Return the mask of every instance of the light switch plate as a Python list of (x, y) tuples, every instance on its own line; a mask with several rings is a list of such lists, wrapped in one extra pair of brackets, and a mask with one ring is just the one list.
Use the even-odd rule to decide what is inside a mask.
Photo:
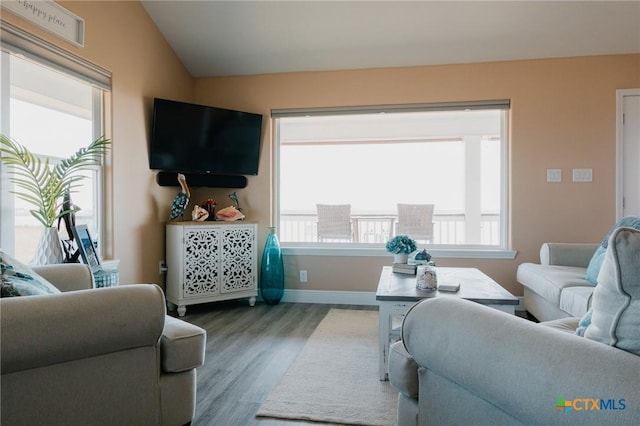
[(562, 170), (560, 169), (547, 169), (547, 182), (554, 183), (563, 181), (562, 180)]
[(593, 172), (591, 168), (586, 168), (584, 169), (573, 169), (573, 182), (592, 182), (593, 178)]

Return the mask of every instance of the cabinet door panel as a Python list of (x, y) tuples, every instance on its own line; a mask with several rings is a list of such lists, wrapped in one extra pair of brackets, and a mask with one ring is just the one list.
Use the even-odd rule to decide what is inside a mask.
[(255, 227), (251, 226), (234, 226), (223, 229), (222, 234), (222, 251), (224, 254), (221, 259), (222, 277), (221, 293), (227, 293), (246, 290), (255, 288), (256, 281), (255, 260), (256, 244)]
[(185, 242), (184, 247), (184, 274), (183, 297), (196, 297), (201, 295), (218, 294), (220, 291), (220, 276), (219, 257), (221, 233), (219, 229), (211, 228), (204, 229), (190, 229), (185, 231), (184, 238)]

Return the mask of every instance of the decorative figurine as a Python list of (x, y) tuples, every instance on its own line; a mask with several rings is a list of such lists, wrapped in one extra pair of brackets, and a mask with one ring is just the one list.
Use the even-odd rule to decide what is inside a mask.
[(211, 198), (201, 204), (201, 207), (207, 211), (209, 215), (208, 216), (208, 220), (212, 220), (211, 221), (215, 220), (215, 212), (216, 204), (215, 199)]
[(183, 218), (183, 216), (189, 202), (190, 196), (190, 192), (188, 187), (186, 183), (186, 178), (184, 174), (178, 173), (178, 181), (181, 187), (181, 191), (174, 199), (171, 206), (170, 216), (170, 220), (174, 220), (179, 217)]
[(233, 204), (233, 205), (238, 211), (242, 212), (244, 210), (240, 207), (237, 195), (237, 194), (235, 191), (230, 194), (229, 193), (229, 198), (232, 200)]
[(62, 216), (59, 216), (57, 226), (59, 232), (61, 224), (61, 221), (64, 221), (68, 239), (61, 239), (64, 252), (64, 263), (78, 263), (79, 261), (80, 252), (76, 248), (77, 244), (74, 243), (74, 236), (73, 229), (76, 225), (75, 213), (81, 210), (81, 208), (73, 203), (69, 191), (64, 193), (61, 211)]
[(417, 261), (421, 261), (425, 263), (427, 263), (431, 260), (432, 256), (425, 250), (427, 249), (423, 249), (423, 250), (417, 253), (414, 258)]
[(195, 221), (204, 221), (209, 217), (209, 213), (203, 208), (198, 205), (195, 205), (192, 212), (192, 220)]

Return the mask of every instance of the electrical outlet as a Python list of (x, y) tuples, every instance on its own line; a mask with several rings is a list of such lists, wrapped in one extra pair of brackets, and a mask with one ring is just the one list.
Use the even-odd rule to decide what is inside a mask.
[(300, 283), (307, 283), (308, 281), (308, 277), (307, 270), (300, 270), (299, 273), (299, 279)]
[(167, 268), (166, 264), (164, 260), (160, 260), (159, 263), (159, 275), (162, 275), (166, 273), (167, 272)]

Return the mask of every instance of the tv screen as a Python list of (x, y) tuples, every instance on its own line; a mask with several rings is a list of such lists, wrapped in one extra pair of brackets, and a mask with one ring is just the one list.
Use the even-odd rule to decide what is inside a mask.
[(223, 175), (258, 175), (262, 122), (263, 115), (155, 98), (154, 103), (153, 124), (149, 152), (150, 169), (174, 172), (193, 173), (207, 173)]

